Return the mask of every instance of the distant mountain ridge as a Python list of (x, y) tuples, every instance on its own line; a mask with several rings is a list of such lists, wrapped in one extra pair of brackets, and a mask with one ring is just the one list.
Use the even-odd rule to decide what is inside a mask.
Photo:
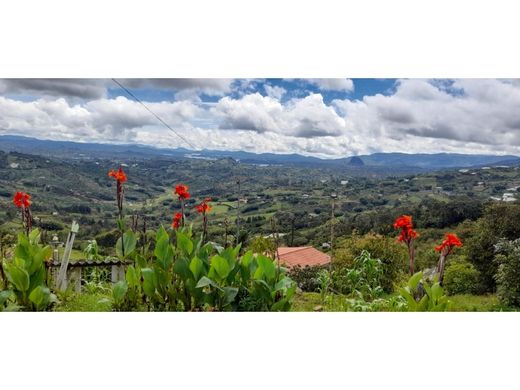
[(84, 143), (69, 141), (53, 141), (13, 135), (0, 135), (0, 150), (7, 152), (15, 151), (17, 152), (71, 158), (98, 158), (127, 157), (144, 158), (163, 157), (211, 159), (230, 158), (246, 163), (257, 164), (283, 165), (287, 164), (304, 166), (358, 169), (383, 168), (387, 169), (392, 168), (422, 171), (449, 168), (461, 168), (476, 167), (486, 165), (520, 165), (520, 157), (512, 155), (483, 155), (448, 153), (427, 154), (387, 153), (378, 153), (335, 159), (324, 159), (296, 154), (282, 154), (266, 153), (258, 154), (240, 151), (226, 151), (206, 150), (196, 151), (180, 148), (176, 149), (158, 148), (150, 146), (134, 144), (118, 144)]

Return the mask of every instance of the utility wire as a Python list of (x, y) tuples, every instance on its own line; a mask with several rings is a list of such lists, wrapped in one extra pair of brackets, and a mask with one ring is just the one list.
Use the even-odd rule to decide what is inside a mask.
[(112, 81), (116, 84), (122, 89), (130, 96), (136, 101), (139, 103), (158, 120), (172, 132), (176, 135), (193, 149), (197, 149), (195, 146), (184, 137), (176, 131), (154, 112), (138, 98), (129, 90), (123, 85), (118, 81), (112, 77)]

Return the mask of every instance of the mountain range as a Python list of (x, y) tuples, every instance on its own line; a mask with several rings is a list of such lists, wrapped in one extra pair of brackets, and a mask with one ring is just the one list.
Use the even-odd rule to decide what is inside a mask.
[(120, 158), (124, 157), (139, 158), (153, 158), (164, 157), (210, 159), (230, 158), (244, 163), (255, 164), (281, 165), (288, 164), (292, 165), (331, 168), (347, 167), (351, 169), (388, 168), (424, 171), (449, 168), (461, 168), (476, 167), (488, 165), (520, 165), (520, 157), (512, 155), (497, 155), (442, 153), (431, 154), (421, 153), (417, 154), (399, 153), (378, 153), (334, 159), (324, 159), (296, 154), (255, 153), (240, 151), (228, 151), (206, 150), (195, 151), (182, 148), (172, 149), (133, 144), (110, 144), (44, 140), (14, 135), (0, 135), (0, 150), (7, 152), (16, 152), (66, 158)]

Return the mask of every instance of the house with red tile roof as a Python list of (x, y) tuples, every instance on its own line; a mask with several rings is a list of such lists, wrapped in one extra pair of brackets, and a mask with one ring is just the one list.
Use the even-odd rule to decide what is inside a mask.
[(299, 266), (303, 268), (307, 266), (311, 267), (314, 266), (324, 266), (331, 263), (331, 257), (328, 255), (314, 248), (314, 247), (307, 246), (305, 247), (278, 247), (278, 253), (280, 264), (288, 268), (292, 268), (296, 266)]

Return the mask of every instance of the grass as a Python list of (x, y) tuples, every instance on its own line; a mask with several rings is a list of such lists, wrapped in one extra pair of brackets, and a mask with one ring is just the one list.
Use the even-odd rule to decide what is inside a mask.
[[(448, 311), (455, 312), (480, 312), (507, 311), (507, 308), (501, 305), (496, 295), (492, 294), (486, 295), (480, 295), (460, 294), (458, 295), (448, 296), (451, 303)], [(319, 293), (307, 292), (296, 294), (291, 310), (305, 312), (314, 311), (319, 305), (323, 311), (342, 311), (343, 304), (341, 303), (348, 297), (340, 295), (328, 295), (332, 297), (322, 302), (321, 298)]]
[(451, 300), (450, 311), (456, 312), (473, 311), (479, 312), (500, 311), (508, 310), (501, 305), (499, 301), (497, 296), (493, 294), (485, 295), (460, 294), (447, 297)]
[(60, 301), (54, 311), (63, 312), (104, 312), (111, 311), (113, 305), (108, 300), (111, 296), (100, 293), (89, 294), (84, 292), (80, 294), (74, 293), (68, 293), (64, 296), (60, 297)]

